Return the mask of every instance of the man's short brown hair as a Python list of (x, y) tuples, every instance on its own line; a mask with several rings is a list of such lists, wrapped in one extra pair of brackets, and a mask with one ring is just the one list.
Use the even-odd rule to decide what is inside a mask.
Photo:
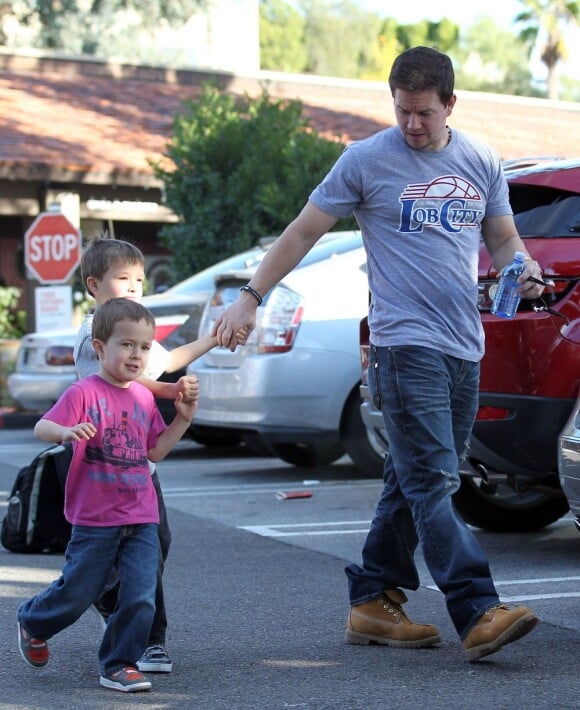
[(393, 97), (396, 89), (413, 92), (420, 91), (435, 90), (444, 106), (448, 104), (454, 94), (454, 72), (452, 62), (447, 55), (435, 49), (423, 46), (417, 46), (401, 53), (393, 63), (389, 77), (389, 84)]

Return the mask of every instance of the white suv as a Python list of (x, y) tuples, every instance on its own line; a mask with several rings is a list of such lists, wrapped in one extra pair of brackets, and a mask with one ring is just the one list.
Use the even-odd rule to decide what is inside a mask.
[[(203, 431), (215, 427), (230, 429), (254, 448), (294, 464), (305, 466), (329, 463), (348, 453), (359, 467), (365, 470), (377, 460), (361, 421), (359, 388), (361, 376), (359, 350), (359, 322), (368, 309), (368, 289), (365, 255), (359, 231), (326, 234), (294, 270), (267, 294), (257, 312), (257, 324), (246, 345), (233, 352), (223, 348), (214, 349), (188, 367), (188, 373), (196, 375), (200, 382), (200, 404), (193, 422), (193, 429)], [(210, 332), (218, 314), (238, 297), (240, 288), (249, 281), (255, 269), (216, 277), (216, 292), (206, 306), (200, 325), (200, 336)]]

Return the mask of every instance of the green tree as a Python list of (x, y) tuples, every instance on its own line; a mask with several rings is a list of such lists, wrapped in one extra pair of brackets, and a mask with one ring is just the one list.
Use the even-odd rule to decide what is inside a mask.
[[(206, 7), (209, 0), (22, 0), (11, 4), (10, 10), (3, 13), (3, 30), (0, 36), (0, 43), (12, 46), (28, 45), (43, 49), (64, 50), (70, 53), (107, 56), (114, 54), (136, 58), (140, 56), (141, 50), (150, 51), (152, 38), (161, 27), (176, 27), (184, 24), (196, 10)], [(21, 31), (13, 38), (6, 30), (8, 19)]]
[(363, 80), (376, 81), (386, 81), (391, 67), (396, 57), (401, 51), (400, 43), (397, 37), (397, 24), (395, 20), (391, 18), (387, 18), (382, 23), (381, 28), (374, 44), (369, 48), (366, 66), (361, 66), (359, 78)]
[(510, 32), (500, 28), (491, 17), (479, 17), (462, 33), (459, 45), (453, 53), (457, 88), (464, 90), (522, 95), (535, 95), (539, 94), (533, 87), (526, 46)]
[(307, 65), (307, 55), (304, 40), (304, 30), (305, 22), (303, 16), (291, 6), (283, 0), (260, 0), (259, 9), (260, 61), (261, 69), (298, 73), (303, 72)]
[(14, 287), (0, 287), (0, 338), (5, 339), (19, 339), (26, 331), (26, 312), (18, 309), (19, 300), (21, 296), (21, 289)]
[(560, 81), (560, 99), (566, 101), (571, 101), (580, 102), (580, 81), (572, 79), (571, 77), (563, 76)]
[(302, 9), (305, 19), (305, 44), (308, 57), (307, 71), (313, 74), (349, 78), (358, 78), (371, 61), (370, 57), (381, 33), (382, 22), (377, 15), (360, 10), (358, 6), (348, 0), (304, 0)]
[(548, 69), (547, 91), (548, 99), (559, 99), (559, 90), (557, 76), (557, 66), (560, 61), (567, 58), (567, 49), (564, 37), (566, 27), (572, 24), (577, 26), (580, 15), (580, 7), (578, 2), (567, 0), (519, 0), (524, 8), (514, 21), (522, 27), (519, 34), (520, 38), (528, 45), (530, 55), (535, 47), (539, 45), (541, 59)]
[[(344, 148), (343, 143), (322, 139), (302, 116), (302, 102), (273, 100), (264, 87), (258, 98), (237, 98), (216, 87), (205, 85), (198, 100), (186, 103), (183, 112), (174, 117), (172, 136), (166, 154), (172, 166), (155, 165), (156, 174), (165, 184), (166, 203), (180, 218), (179, 223), (164, 228), (160, 237), (174, 255), (173, 265), (176, 280), (184, 278), (228, 255), (247, 249), (261, 237), (276, 234), (292, 220), (306, 201), (311, 191), (327, 172)], [(341, 229), (350, 228), (342, 222)]]
[(441, 21), (435, 22), (424, 20), (418, 22), (414, 24), (403, 25), (399, 25), (397, 29), (397, 35), (402, 51), (418, 45), (437, 47), (441, 52), (448, 52), (457, 46), (460, 33), (458, 25), (447, 18), (442, 18)]
[[(352, 0), (300, 0), (299, 13), (303, 20), (302, 31), (303, 43), (307, 56), (303, 71), (314, 74), (358, 79), (385, 80), (394, 59), (400, 51), (417, 44), (437, 46), (444, 52), (457, 45), (459, 34), (459, 27), (446, 17), (439, 22), (422, 21), (413, 25), (398, 25), (395, 18), (382, 18), (375, 13), (364, 11)], [(268, 58), (262, 58), (262, 67), (286, 71), (288, 62), (285, 55), (287, 49), (286, 32), (290, 27), (288, 54), (292, 58), (297, 54), (294, 44), (297, 22), (294, 8), (283, 0), (261, 0), (261, 15), (265, 34), (260, 46)], [(263, 45), (266, 37), (269, 43), (275, 39), (277, 47)]]

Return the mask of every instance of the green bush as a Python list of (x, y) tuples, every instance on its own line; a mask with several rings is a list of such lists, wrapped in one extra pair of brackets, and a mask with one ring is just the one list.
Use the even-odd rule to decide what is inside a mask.
[(26, 328), (26, 311), (17, 309), (21, 293), (21, 289), (14, 287), (0, 287), (0, 338), (5, 339), (20, 339), (25, 332)]
[[(174, 117), (172, 138), (168, 145), (167, 156), (175, 166), (169, 170), (158, 163), (153, 167), (165, 186), (166, 204), (180, 217), (180, 222), (163, 228), (160, 238), (173, 254), (175, 279), (180, 280), (230, 255), (247, 249), (263, 236), (276, 235), (295, 217), (306, 202), (311, 191), (325, 175), (345, 147), (341, 142), (324, 139), (317, 134), (302, 115), (302, 104), (298, 101), (273, 100), (264, 87), (260, 96), (238, 98), (212, 85), (204, 85), (199, 100), (185, 103), (183, 113)], [(353, 228), (354, 222), (341, 224), (341, 229)]]

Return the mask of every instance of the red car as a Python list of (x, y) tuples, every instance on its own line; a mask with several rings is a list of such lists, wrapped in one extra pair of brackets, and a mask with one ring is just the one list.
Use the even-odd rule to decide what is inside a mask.
[[(479, 306), (486, 337), (486, 352), (482, 362), (479, 411), (472, 435), (467, 460), (462, 472), (462, 486), (454, 498), (457, 508), (467, 522), (487, 530), (502, 531), (534, 530), (555, 521), (568, 511), (568, 504), (560, 486), (557, 453), (558, 438), (580, 393), (580, 159), (568, 160), (533, 161), (505, 165), (516, 224), (529, 252), (542, 266), (548, 286), (542, 299), (522, 302), (514, 319), (506, 320), (490, 314), (491, 300), (497, 284), (497, 274), (483, 245), (480, 252), (479, 273)], [(363, 362), (362, 415), (370, 435), (382, 452), (387, 446), (380, 413), (372, 408), (364, 381), (368, 344), (368, 327), (363, 320), (361, 324), (361, 354)]]

